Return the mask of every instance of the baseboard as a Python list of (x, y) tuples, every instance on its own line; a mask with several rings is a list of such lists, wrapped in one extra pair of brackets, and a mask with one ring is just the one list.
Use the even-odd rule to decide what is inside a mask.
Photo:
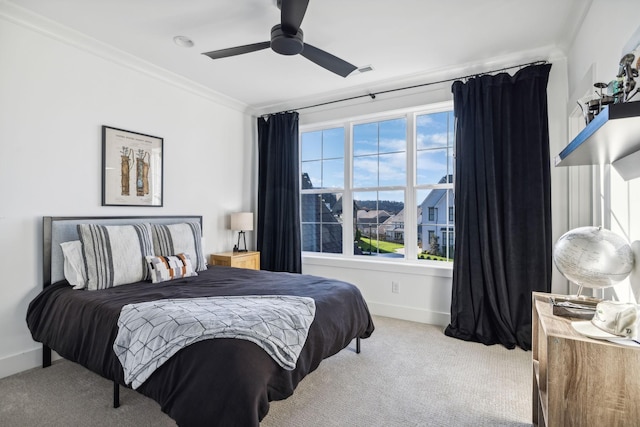
[[(42, 366), (42, 347), (40, 347), (21, 353), (5, 357), (0, 359), (0, 378), (7, 377), (24, 371)], [(53, 352), (52, 353), (52, 360), (60, 359), (60, 356)]]
[(372, 315), (377, 315), (404, 320), (436, 325), (443, 326), (447, 326), (450, 322), (450, 314), (446, 313), (403, 306), (372, 302), (368, 301), (367, 304)]

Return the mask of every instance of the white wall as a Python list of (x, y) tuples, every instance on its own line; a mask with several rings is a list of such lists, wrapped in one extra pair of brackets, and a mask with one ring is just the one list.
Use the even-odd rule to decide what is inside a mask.
[[(41, 289), (41, 217), (47, 215), (100, 215), (203, 214), (207, 253), (226, 250), (233, 244), (233, 235), (227, 230), (228, 212), (254, 208), (256, 157), (254, 120), (240, 106), (138, 61), (83, 40), (65, 30), (20, 17), (16, 18), (0, 4), (0, 214), (0, 321), (0, 377), (40, 364), (39, 344), (32, 342), (24, 320), (28, 303)], [(640, 2), (628, 0), (595, 0), (566, 58), (552, 48), (514, 58), (487, 59), (486, 70), (545, 57), (553, 63), (548, 89), (551, 157), (568, 144), (567, 115), (569, 98), (591, 65), (595, 65), (595, 79), (608, 81), (616, 71), (621, 49), (636, 28)], [(451, 269), (407, 263), (379, 263), (312, 256), (303, 259), (303, 272), (346, 280), (359, 286), (374, 313), (423, 322), (445, 325), (449, 322), (451, 290)], [(164, 208), (100, 207), (101, 124), (164, 137), (165, 149)], [(300, 111), (302, 125), (450, 100), (449, 83), (409, 92), (377, 96), (376, 101), (362, 100), (343, 106)], [(614, 174), (608, 189), (619, 230), (634, 240), (640, 239), (640, 201), (629, 196), (640, 191), (640, 179), (622, 183)], [(552, 208), (554, 241), (568, 228), (569, 168), (552, 168)], [(567, 284), (554, 270), (553, 291), (564, 292)], [(604, 19), (615, 11), (615, 22), (602, 29)], [(391, 293), (391, 281), (400, 283), (400, 294)], [(468, 74), (461, 69), (449, 77)]]
[[(332, 277), (356, 284), (363, 293), (372, 313), (409, 320), (446, 326), (449, 322), (452, 286), (452, 271), (450, 266), (405, 261), (391, 262), (369, 261), (356, 258), (334, 257), (308, 254), (303, 257), (303, 273)], [(378, 95), (374, 101), (368, 98), (299, 112), (301, 126), (333, 122), (348, 117), (353, 117), (432, 104), (451, 100), (451, 81), (414, 90)], [(542, 52), (525, 53), (516, 58), (487, 59), (485, 71), (528, 62), (542, 57), (553, 62), (548, 87), (550, 138), (551, 153), (558, 153), (566, 144), (566, 126), (567, 78), (566, 59), (562, 53), (553, 48), (548, 48)], [(552, 168), (552, 208), (554, 241), (561, 235), (560, 230), (566, 230), (566, 173)], [(566, 289), (566, 282), (554, 269), (553, 290)], [(422, 82), (442, 80), (442, 76), (423, 76)], [(399, 282), (400, 293), (392, 293), (392, 282)], [(459, 70), (446, 78), (466, 75), (463, 70)], [(394, 87), (401, 87), (403, 82), (396, 82)]]
[[(552, 48), (541, 52), (553, 64), (548, 85), (548, 94), (552, 195), (552, 233), (554, 242), (576, 222), (593, 218), (594, 203), (603, 198), (610, 199), (611, 209), (605, 213), (612, 229), (627, 237), (631, 241), (640, 240), (640, 198), (630, 196), (640, 193), (640, 178), (624, 183), (614, 170), (602, 195), (597, 193), (592, 186), (592, 174), (588, 167), (572, 168), (554, 167), (553, 158), (568, 144), (571, 135), (568, 129), (569, 116), (576, 102), (570, 98), (585, 80), (606, 81), (611, 80), (617, 71), (622, 49), (637, 28), (640, 9), (640, 2), (627, 0), (594, 0), (567, 54)], [(415, 266), (410, 263), (372, 265), (360, 260), (339, 260), (318, 256), (306, 256), (303, 260), (303, 272), (333, 277), (353, 282), (361, 289), (374, 313), (411, 320), (444, 325), (448, 324), (451, 293), (451, 275), (441, 270)], [(347, 106), (329, 107), (301, 112), (301, 125), (329, 122), (341, 118), (450, 100), (450, 83), (409, 92), (349, 102)], [(495, 69), (500, 61), (504, 66), (541, 58), (540, 51), (514, 59), (488, 59), (486, 69)], [(575, 292), (554, 266), (552, 281), (552, 292), (561, 293)], [(636, 268), (631, 280), (636, 299), (640, 299), (640, 268)], [(603, 18), (612, 14), (616, 16), (614, 24), (606, 24), (606, 30), (593, 30), (603, 26)], [(391, 281), (400, 282), (400, 294), (392, 294)], [(619, 293), (628, 294), (628, 280)], [(640, 241), (633, 245), (640, 257)], [(462, 72), (454, 75), (466, 75)]]
[[(608, 82), (614, 78), (618, 71), (618, 65), (623, 54), (623, 50), (630, 40), (635, 40), (634, 46), (640, 43), (640, 2), (628, 0), (594, 0), (581, 28), (568, 54), (569, 86), (570, 93), (581, 96), (585, 83)], [(640, 192), (640, 179), (624, 181), (612, 167), (594, 167), (591, 174), (586, 172), (590, 167), (583, 166), (571, 171), (575, 185), (586, 189), (591, 192), (592, 216), (592, 225), (602, 225), (620, 234), (631, 242), (635, 241), (636, 253), (640, 258), (640, 200), (637, 196)], [(616, 287), (616, 296), (622, 300), (640, 300), (640, 262), (636, 262), (636, 267), (630, 278)], [(606, 25), (606, 29), (595, 31), (613, 11), (616, 21)], [(632, 101), (640, 101), (637, 95)], [(592, 185), (592, 174), (596, 185)], [(574, 108), (570, 103), (568, 110)]]
[[(29, 22), (0, 8), (0, 183), (0, 350), (0, 378), (40, 364), (40, 346), (31, 339), (25, 320), (28, 304), (42, 288), (42, 216), (203, 214), (206, 253), (228, 250), (232, 247), (233, 236), (227, 228), (228, 212), (252, 209), (255, 192), (253, 118), (242, 111), (242, 106), (234, 106), (223, 100), (192, 87), (175, 77), (114, 52), (108, 52), (59, 28), (41, 27), (39, 22)], [(164, 138), (164, 208), (123, 207), (101, 207), (101, 125), (108, 125)]]

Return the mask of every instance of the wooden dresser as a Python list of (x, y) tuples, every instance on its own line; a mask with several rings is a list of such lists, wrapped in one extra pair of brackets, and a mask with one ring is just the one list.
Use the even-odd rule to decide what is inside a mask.
[(216, 254), (212, 254), (210, 257), (210, 264), (215, 265), (229, 266), (233, 267), (249, 269), (260, 270), (260, 253), (255, 251), (249, 251), (247, 252), (227, 252)]
[(606, 341), (595, 340), (582, 336), (571, 327), (571, 319), (554, 315), (548, 298), (554, 295), (543, 293), (533, 293), (532, 300), (533, 417), (533, 425), (550, 427), (631, 426), (640, 426), (640, 348), (619, 345)]

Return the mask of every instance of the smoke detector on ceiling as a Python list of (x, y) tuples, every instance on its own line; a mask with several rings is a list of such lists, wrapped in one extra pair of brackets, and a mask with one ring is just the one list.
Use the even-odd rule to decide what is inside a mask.
[(194, 46), (194, 42), (188, 37), (184, 36), (174, 36), (173, 40), (175, 44), (181, 47), (189, 48)]

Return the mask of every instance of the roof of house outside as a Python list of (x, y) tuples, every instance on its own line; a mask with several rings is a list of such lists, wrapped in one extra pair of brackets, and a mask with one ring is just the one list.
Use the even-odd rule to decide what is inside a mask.
[[(453, 191), (449, 189), (434, 189), (428, 194), (420, 205), (422, 207), (435, 207), (440, 201), (447, 191)], [(453, 181), (453, 176), (450, 174), (442, 177), (438, 183), (439, 184), (444, 184), (449, 183)]]
[(367, 211), (367, 210), (362, 209), (357, 211), (356, 215), (358, 223), (381, 223), (385, 222), (388, 218), (393, 216), (384, 210), (371, 210)]
[[(311, 232), (315, 234), (317, 239), (321, 239), (322, 251), (330, 253), (342, 253), (342, 227), (337, 225), (341, 224), (338, 217), (341, 212), (342, 208), (341, 198), (337, 200), (335, 194), (329, 193), (327, 194), (301, 194), (301, 216), (305, 222), (314, 224)], [(314, 188), (310, 178), (307, 173), (303, 173), (301, 183), (303, 189), (310, 189)], [(318, 240), (310, 239), (311, 242), (316, 242)], [(336, 212), (338, 208), (340, 212)], [(309, 243), (313, 246), (314, 243)]]

